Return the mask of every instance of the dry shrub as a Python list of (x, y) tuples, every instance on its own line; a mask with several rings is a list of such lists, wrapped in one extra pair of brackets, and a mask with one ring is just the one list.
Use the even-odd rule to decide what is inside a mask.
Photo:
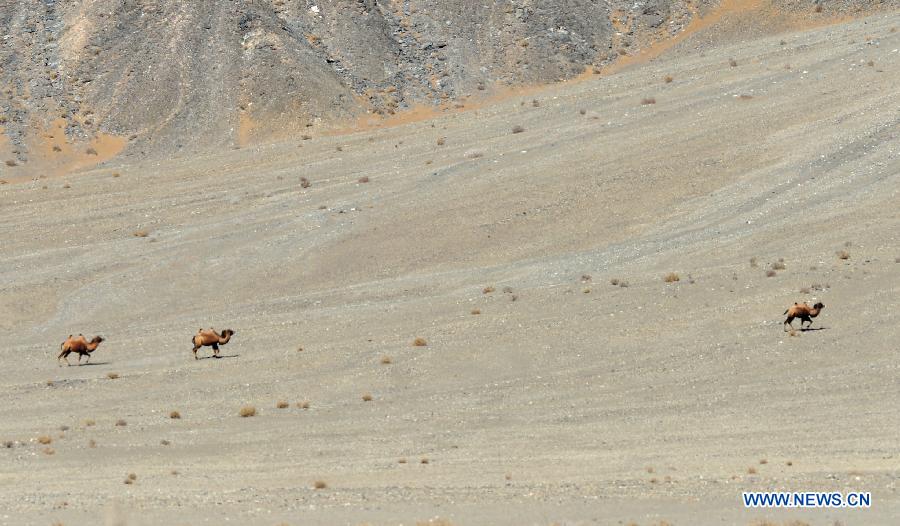
[(476, 150), (468, 150), (464, 155), (466, 158), (473, 159), (479, 158), (484, 156), (484, 153), (480, 151)]
[(850, 258), (850, 254), (848, 251), (844, 250), (839, 250), (841, 251), (836, 252), (837, 257), (842, 260), (846, 260)]
[(436, 143), (438, 146), (442, 146), (445, 145), (446, 141), (446, 139), (445, 137), (441, 137), (437, 139)]
[(583, 291), (584, 294), (589, 294), (591, 293), (591, 289), (590, 288), (587, 288), (583, 289)]
[(752, 475), (757, 473), (757, 472), (756, 468), (751, 466), (747, 469), (747, 473)]
[(587, 109), (580, 109), (579, 112), (580, 115), (585, 115), (587, 111), (585, 110)]
[(663, 279), (665, 283), (671, 283), (680, 281), (680, 277), (677, 273), (671, 272), (667, 274), (666, 274)]
[(749, 100), (753, 99), (753, 96), (748, 94), (742, 94), (738, 97), (740, 101), (741, 100)]
[(239, 412), (239, 416), (243, 418), (252, 417), (256, 415), (256, 411), (255, 407), (251, 406), (243, 406)]
[(787, 461), (786, 464), (788, 466), (793, 466), (793, 462), (791, 461)]
[(95, 420), (91, 419), (86, 419), (83, 423), (85, 427), (91, 427), (95, 425), (97, 425), (96, 424)]
[(69, 430), (71, 428), (67, 425), (61, 425), (59, 428), (60, 431), (64, 432)]
[(159, 441), (162, 446), (167, 446), (171, 444), (171, 442), (170, 441), (166, 439), (163, 439)]
[(122, 482), (127, 485), (131, 485), (135, 482), (131, 479), (127, 478)]
[(288, 408), (290, 404), (286, 401), (281, 400), (283, 401), (278, 401), (276, 404), (276, 408), (280, 409), (284, 409)]
[(779, 259), (779, 260), (771, 265), (772, 270), (785, 270), (786, 266), (783, 259)]
[(179, 411), (171, 411), (169, 415), (169, 418), (172, 419), (181, 419), (181, 415), (180, 415)]
[(122, 427), (127, 426), (127, 422), (123, 419), (118, 419), (115, 424), (115, 426)]
[(393, 363), (392, 362), (392, 358), (389, 356), (382, 356), (380, 363), (385, 365)]
[(588, 274), (583, 274), (581, 277), (581, 281), (584, 282), (588, 282), (592, 281), (592, 276)]
[(8, 167), (13, 167), (17, 166), (17, 162), (14, 160), (6, 160), (5, 163)]
[(137, 475), (134, 473), (129, 473), (127, 477), (128, 479), (133, 481), (137, 479)]
[(420, 461), (421, 464), (429, 464), (430, 462), (430, 460), (426, 457), (422, 457)]
[(759, 462), (759, 464), (764, 465), (768, 463), (768, 460), (766, 459), (761, 459)]
[(517, 134), (522, 133), (525, 131), (524, 127), (523, 127), (519, 125), (515, 125), (511, 130), (513, 134)]
[(95, 440), (94, 439), (90, 439), (88, 443), (88, 447), (91, 448), (96, 448), (97, 444)]
[(412, 346), (421, 347), (427, 346), (427, 342), (424, 338), (418, 337), (413, 340)]
[(122, 175), (118, 172), (114, 172), (111, 174), (113, 178), (118, 178)]
[(49, 444), (52, 442), (52, 438), (50, 436), (46, 435), (42, 435), (37, 438), (38, 443), (45, 445)]
[(778, 273), (774, 270), (770, 270), (772, 269), (766, 271), (766, 276), (769, 277), (775, 277), (777, 274)]
[(370, 178), (367, 176), (363, 176), (358, 179), (358, 182), (364, 184), (370, 182)]
[(811, 289), (807, 287), (803, 287), (799, 289), (799, 292), (802, 294), (810, 294), (811, 290)]
[(8, 449), (10, 449), (14, 447), (14, 442), (10, 440), (6, 440), (8, 441), (4, 441), (3, 446)]
[(674, 78), (670, 75), (666, 75), (668, 76), (664, 77), (664, 81), (665, 83), (669, 83), (673, 82)]
[(361, 397), (364, 402), (369, 402), (373, 400), (372, 394), (366, 393)]
[(85, 150), (85, 152), (86, 154), (91, 155), (98, 155), (98, 154), (97, 150), (92, 147), (90, 147)]
[(304, 402), (299, 402), (297, 403), (297, 407), (303, 409), (307, 409), (307, 411), (310, 407), (310, 402), (306, 401), (302, 401)]
[(402, 464), (406, 464), (407, 463), (407, 459), (405, 458), (400, 458), (398, 461), (398, 463)]
[(325, 489), (328, 487), (326, 482), (322, 480), (318, 480), (314, 481), (313, 487), (318, 490)]
[(305, 177), (301, 177), (300, 182), (301, 187), (304, 188), (308, 188), (311, 186), (311, 182)]
[(532, 106), (535, 107), (540, 107), (541, 105), (540, 101), (536, 99), (533, 99), (532, 102)]
[(50, 447), (47, 447), (42, 450), (42, 451), (45, 455), (50, 456), (55, 454), (55, 450), (54, 449)]
[(821, 4), (817, 4), (815, 8), (814, 7), (814, 12), (818, 13), (822, 13), (823, 11), (823, 7)]
[(481, 310), (477, 308), (475, 308), (471, 310), (471, 314), (474, 315), (479, 315), (481, 314)]
[(737, 67), (738, 65), (737, 61), (733, 58), (729, 59), (729, 65), (732, 67)]
[(482, 290), (483, 294), (489, 294), (494, 292), (495, 290), (496, 289), (492, 286), (487, 286)]
[(656, 99), (653, 97), (642, 98), (641, 103), (643, 105), (649, 105), (656, 104)]
[(136, 237), (141, 238), (145, 238), (149, 236), (149, 232), (146, 230), (139, 230), (134, 232), (133, 231), (133, 236)]

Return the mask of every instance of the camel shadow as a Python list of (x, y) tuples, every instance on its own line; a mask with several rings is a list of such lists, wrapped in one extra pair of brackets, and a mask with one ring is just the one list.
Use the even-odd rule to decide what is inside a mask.
[(232, 358), (236, 358), (240, 356), (239, 354), (234, 354), (230, 355), (220, 355), (216, 356), (214, 355), (202, 357), (199, 358), (199, 360), (218, 359)]
[(800, 331), (803, 332), (820, 331), (825, 330), (829, 330), (829, 328), (827, 327), (822, 327), (812, 328), (808, 327), (806, 328), (801, 328)]
[(107, 365), (111, 363), (111, 362), (106, 361), (104, 362), (89, 362), (78, 364), (72, 366), (96, 366)]

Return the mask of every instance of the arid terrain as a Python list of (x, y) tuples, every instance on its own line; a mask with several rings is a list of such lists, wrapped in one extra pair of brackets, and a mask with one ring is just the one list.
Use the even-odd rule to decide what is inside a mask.
[[(900, 14), (887, 10), (864, 16), (800, 17), (777, 28), (754, 18), (758, 2), (730, 2), (740, 8), (686, 24), (685, 34), (561, 83), (499, 89), (440, 111), (399, 113), (382, 124), (308, 132), (189, 152), (140, 136), (148, 155), (128, 149), (103, 163), (39, 175), (40, 154), (14, 167), (0, 166), (0, 274), (0, 525), (484, 525), (891, 525), (900, 517), (900, 61)], [(873, 507), (863, 510), (747, 510), (741, 503), (741, 491), (870, 491)], [(58, 367), (59, 343), (77, 333), (105, 338), (87, 366)], [(827, 305), (809, 331), (784, 332), (782, 311), (800, 300)], [(190, 337), (207, 326), (236, 331), (215, 360), (206, 346), (193, 361)]]

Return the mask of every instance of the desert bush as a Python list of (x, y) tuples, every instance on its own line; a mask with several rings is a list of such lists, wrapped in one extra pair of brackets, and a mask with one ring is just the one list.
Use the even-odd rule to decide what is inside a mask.
[(517, 134), (522, 133), (525, 131), (524, 127), (523, 127), (519, 125), (515, 125), (511, 130), (513, 134)]
[(179, 411), (171, 411), (169, 415), (169, 418), (172, 419), (181, 419), (181, 415), (180, 415)]
[(418, 347), (422, 347), (427, 346), (427, 342), (425, 339), (420, 337), (416, 337), (413, 341), (412, 345)]
[(252, 417), (256, 415), (256, 411), (255, 407), (251, 406), (243, 406), (239, 412), (239, 416), (243, 418)]
[(284, 409), (288, 408), (290, 404), (286, 401), (278, 401), (276, 404), (276, 408), (280, 409)]
[(842, 260), (846, 260), (850, 258), (850, 254), (847, 250), (841, 250), (836, 252), (837, 257)]
[(680, 281), (680, 277), (677, 273), (671, 272), (670, 272), (663, 277), (664, 282), (669, 283), (677, 282)]
[(656, 104), (656, 99), (653, 97), (646, 97), (641, 100), (641, 104), (644, 105), (649, 105)]

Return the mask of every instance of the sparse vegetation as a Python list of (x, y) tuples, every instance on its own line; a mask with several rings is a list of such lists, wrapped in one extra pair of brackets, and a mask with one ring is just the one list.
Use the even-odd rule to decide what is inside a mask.
[(313, 485), (314, 488), (318, 490), (325, 489), (328, 487), (326, 482), (322, 480), (316, 480)]
[(286, 401), (281, 400), (283, 401), (278, 401), (276, 404), (276, 408), (280, 409), (284, 409), (288, 408), (290, 404)]
[(427, 342), (425, 339), (420, 337), (416, 337), (413, 341), (412, 345), (418, 347), (422, 347), (427, 346)]
[(641, 104), (644, 105), (651, 105), (656, 104), (656, 99), (653, 97), (646, 97), (641, 100)]
[(524, 127), (523, 127), (519, 125), (514, 125), (511, 130), (513, 134), (523, 133), (525, 131)]
[(91, 448), (96, 448), (97, 444), (95, 440), (94, 439), (90, 439), (88, 442), (88, 447)]
[(766, 459), (761, 459), (759, 462), (759, 464), (764, 465), (768, 463), (768, 460)]
[(366, 393), (362, 395), (362, 400), (365, 402), (369, 402), (373, 400), (373, 396), (371, 394), (367, 393)]
[(422, 457), (420, 461), (421, 464), (429, 464), (430, 462), (430, 460), (426, 457)]
[(850, 253), (845, 250), (841, 250), (836, 252), (837, 257), (842, 260), (845, 260), (850, 259)]
[(405, 458), (400, 458), (398, 461), (398, 463), (402, 464), (406, 464), (407, 463), (407, 459)]
[(127, 426), (127, 422), (123, 419), (118, 419), (115, 424), (115, 426), (120, 427), (122, 427)]
[(769, 277), (775, 277), (777, 274), (778, 273), (774, 270), (769, 269), (769, 270), (766, 271), (766, 276)]
[(445, 145), (446, 141), (446, 139), (445, 137), (441, 137), (437, 139), (436, 143), (438, 146), (442, 146)]
[(169, 415), (169, 418), (172, 419), (181, 419), (181, 413), (180, 415), (179, 411), (171, 411)]
[(483, 152), (476, 150), (470, 150), (466, 152), (464, 156), (467, 158), (472, 159), (483, 157)]
[(751, 466), (747, 469), (747, 473), (752, 475), (757, 473), (757, 472), (756, 468)]
[(10, 449), (14, 447), (14, 442), (10, 440), (8, 440), (3, 442), (3, 444), (5, 448)]
[(300, 186), (305, 189), (305, 188), (309, 188), (311, 186), (311, 182), (305, 177), (301, 177), (300, 180)]
[(256, 415), (256, 408), (252, 406), (243, 406), (239, 412), (239, 416), (243, 418), (252, 417)]
[(477, 308), (475, 308), (471, 310), (471, 314), (474, 315), (479, 315), (481, 314), (481, 310)]
[(389, 356), (382, 356), (380, 363), (384, 365), (391, 364), (392, 362), (392, 358)]
[(818, 13), (822, 13), (823, 12), (823, 8), (822, 4), (817, 4), (814, 9), (814, 12)]
[(37, 438), (38, 443), (45, 445), (49, 444), (52, 442), (52, 438), (50, 436), (46, 435), (42, 435)]
[(738, 65), (737, 61), (733, 58), (729, 59), (729, 65), (732, 67), (737, 67)]
[(492, 286), (488, 286), (482, 289), (483, 294), (489, 294), (494, 292), (495, 290), (496, 289)]
[(121, 376), (117, 373), (113, 372), (110, 372), (106, 375), (108, 379), (117, 379)]
[(670, 75), (668, 75), (664, 77), (664, 81), (665, 83), (669, 83), (673, 82), (674, 78)]
[(779, 260), (771, 264), (772, 271), (773, 270), (785, 270), (786, 266), (783, 259), (779, 259)]
[(621, 283), (619, 279), (617, 278), (614, 278), (610, 279), (610, 284), (614, 286), (618, 286)]
[(42, 450), (42, 453), (48, 456), (54, 455), (56, 450), (51, 447), (47, 447)]
[(358, 179), (358, 182), (364, 184), (370, 182), (370, 178), (367, 176), (363, 176)]
[(169, 440), (163, 439), (161, 441), (160, 439), (160, 444), (164, 446), (167, 446), (171, 444), (171, 443)]
[(95, 420), (91, 419), (86, 419), (83, 423), (85, 427), (91, 427), (96, 425), (96, 424)]
[(807, 287), (803, 287), (799, 289), (799, 292), (802, 294), (810, 294), (811, 290)]
[(579, 110), (579, 114), (581, 115), (585, 115), (587, 113), (586, 109), (583, 109), (583, 108)]
[(297, 402), (297, 407), (303, 409), (308, 410), (310, 407), (310, 402), (307, 401)]
[(85, 150), (86, 155), (87, 154), (90, 155), (94, 155), (94, 156), (98, 155), (98, 154), (97, 150), (92, 147), (90, 147)]
[(5, 163), (8, 167), (13, 167), (17, 166), (17, 162), (14, 160), (6, 160)]
[(670, 272), (664, 276), (663, 281), (667, 283), (671, 283), (680, 281), (680, 277), (677, 273), (673, 272)]
[(145, 238), (149, 236), (149, 232), (146, 230), (139, 230), (134, 232), (133, 231), (133, 236), (136, 237), (141, 238)]

